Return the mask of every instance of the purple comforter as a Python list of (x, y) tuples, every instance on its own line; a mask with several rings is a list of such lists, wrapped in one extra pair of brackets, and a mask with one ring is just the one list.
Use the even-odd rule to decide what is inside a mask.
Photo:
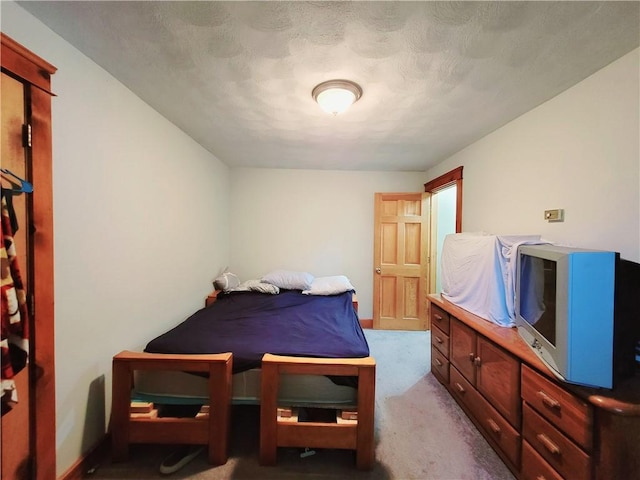
[(299, 290), (281, 290), (280, 294), (274, 295), (255, 292), (235, 292), (219, 295), (213, 304), (196, 312), (179, 325), (148, 343), (144, 351), (154, 353), (203, 354), (233, 352), (233, 372), (237, 373), (253, 368), (260, 367), (263, 354), (267, 353), (283, 355), (333, 358), (369, 356), (369, 348), (351, 300), (352, 292), (328, 296), (302, 295)]

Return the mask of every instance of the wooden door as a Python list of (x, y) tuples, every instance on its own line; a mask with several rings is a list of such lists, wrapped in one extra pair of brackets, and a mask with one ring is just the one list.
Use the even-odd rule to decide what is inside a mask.
[[(26, 365), (14, 373), (15, 390), (18, 402), (9, 407), (3, 403), (2, 420), (2, 456), (1, 471), (3, 480), (29, 478), (31, 474), (29, 433), (31, 429), (30, 416), (30, 373)], [(2, 168), (8, 170), (23, 179), (27, 178), (27, 152), (23, 144), (23, 127), (26, 123), (25, 112), (25, 89), (23, 83), (2, 72), (0, 81), (2, 138), (1, 147)], [(16, 189), (12, 183), (19, 184), (18, 180), (7, 174), (1, 174), (0, 181), (6, 199), (12, 207), (15, 214), (12, 234), (15, 246), (16, 260), (22, 281), (27, 291), (30, 283), (30, 264), (28, 227), (30, 222), (28, 213), (26, 193), (12, 194)], [(21, 318), (22, 322), (28, 325), (28, 318)], [(28, 351), (28, 345), (23, 346)]]
[(374, 328), (381, 329), (412, 330), (425, 330), (429, 328), (426, 296), (428, 291), (428, 286), (429, 194), (423, 193), (375, 193), (374, 235), (374, 270), (373, 321)]
[[(57, 71), (54, 67), (0, 32), (2, 78), (2, 167), (33, 184), (33, 192), (13, 198), (19, 229), (15, 239), (21, 276), (29, 299), (28, 319), (29, 339), (29, 364), (17, 376), (18, 404), (2, 417), (2, 434), (1, 443), (2, 463), (0, 468), (2, 480), (47, 480), (56, 478), (54, 298), (51, 111), (50, 75)], [(1, 185), (9, 186), (6, 177)]]

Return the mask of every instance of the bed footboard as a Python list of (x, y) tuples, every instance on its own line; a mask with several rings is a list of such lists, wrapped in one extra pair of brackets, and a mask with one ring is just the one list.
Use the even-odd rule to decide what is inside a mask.
[[(276, 464), (277, 447), (301, 447), (351, 449), (356, 451), (356, 466), (362, 470), (370, 470), (374, 464), (375, 361), (372, 357), (331, 359), (323, 358), (293, 357), (265, 354), (262, 361), (260, 432), (260, 462), (263, 466)], [(279, 380), (281, 374), (299, 374), (349, 376), (358, 376), (357, 422), (339, 423), (301, 422), (279, 421), (277, 416)]]
[[(228, 454), (227, 448), (230, 429), (230, 409), (232, 386), (232, 353), (197, 355), (158, 354), (124, 351), (113, 357), (112, 404), (111, 424), (112, 454), (114, 462), (127, 460), (130, 443), (191, 444), (208, 445), (208, 459), (210, 463), (220, 465), (226, 463)], [(209, 414), (196, 418), (132, 418), (130, 410), (133, 373), (137, 370), (172, 370), (209, 373)]]

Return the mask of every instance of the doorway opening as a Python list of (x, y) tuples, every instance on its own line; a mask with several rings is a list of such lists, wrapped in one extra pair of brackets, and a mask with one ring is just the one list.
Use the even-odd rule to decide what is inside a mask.
[(425, 184), (425, 192), (431, 193), (430, 226), (431, 238), (429, 256), (430, 260), (429, 277), (430, 293), (441, 293), (441, 264), (440, 259), (443, 243), (447, 234), (462, 232), (462, 173), (463, 167), (461, 166), (444, 174)]
[(454, 184), (433, 194), (431, 198), (431, 229), (432, 237), (430, 257), (432, 266), (430, 272), (432, 279), (430, 283), (431, 288), (429, 293), (439, 293), (442, 291), (441, 284), (441, 268), (440, 255), (446, 235), (456, 233), (456, 193), (457, 186)]

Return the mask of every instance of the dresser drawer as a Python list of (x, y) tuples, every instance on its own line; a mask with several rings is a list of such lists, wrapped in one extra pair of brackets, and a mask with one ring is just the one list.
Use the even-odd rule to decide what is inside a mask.
[(449, 314), (439, 307), (431, 303), (430, 318), (432, 326), (436, 326), (442, 331), (447, 334), (449, 334), (449, 328), (450, 321)]
[(438, 328), (432, 328), (431, 333), (431, 342), (432, 346), (439, 350), (446, 358), (449, 358), (449, 335), (443, 332)]
[(434, 375), (443, 383), (447, 385), (449, 384), (449, 362), (447, 358), (435, 348), (432, 348), (431, 355), (431, 368)]
[(522, 371), (522, 398), (538, 412), (547, 419), (555, 426), (590, 453), (592, 449), (593, 413), (592, 407), (579, 398), (564, 390), (559, 386), (523, 364)]
[(478, 400), (472, 408), (478, 422), (482, 426), (486, 433), (507, 456), (514, 466), (520, 465), (521, 434), (513, 428), (513, 427), (485, 398), (480, 395)]
[(591, 458), (578, 446), (535, 411), (526, 403), (523, 408), (523, 435), (527, 442), (559, 473), (566, 478), (578, 480), (591, 478)]
[(477, 391), (455, 367), (451, 364), (450, 369), (450, 379), (449, 384), (452, 395), (461, 403), (465, 405), (469, 410), (474, 411), (473, 405), (477, 402), (481, 395)]
[(522, 476), (522, 480), (564, 480), (535, 450), (525, 439), (522, 443), (522, 466), (521, 470)]
[(483, 429), (486, 436), (493, 440), (494, 445), (505, 453), (514, 466), (519, 466), (520, 450), (520, 434), (511, 426), (507, 420), (498, 413), (470, 383), (458, 371), (455, 367), (450, 367), (450, 387), (453, 395), (460, 402), (469, 409), (472, 415)]

